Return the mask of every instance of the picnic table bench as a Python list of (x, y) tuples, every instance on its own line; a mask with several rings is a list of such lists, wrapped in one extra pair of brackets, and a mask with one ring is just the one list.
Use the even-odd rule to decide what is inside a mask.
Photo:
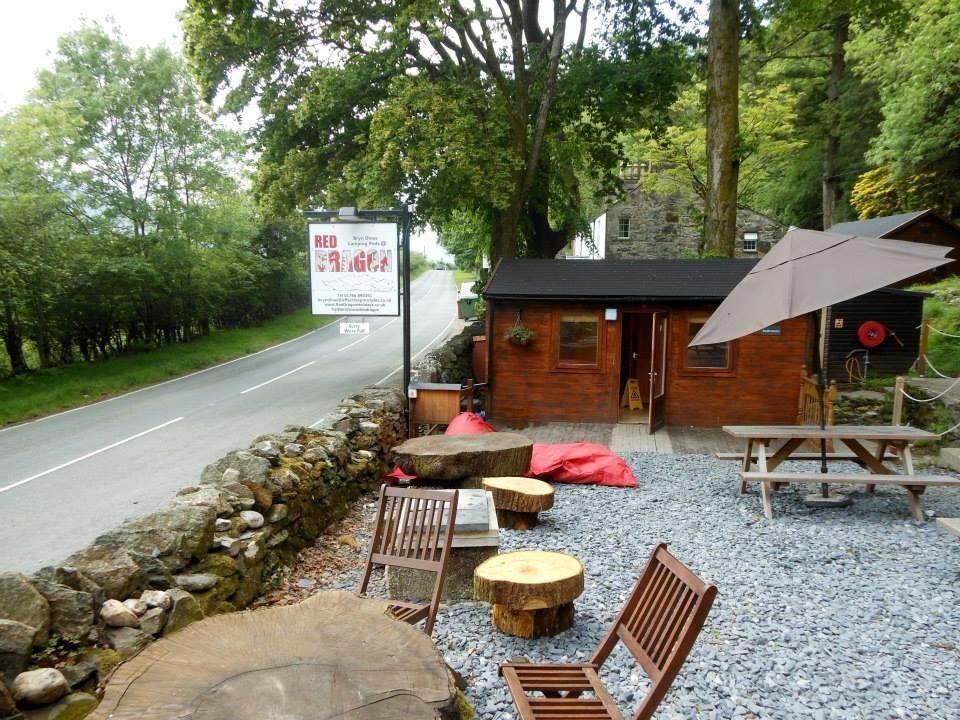
[[(772, 492), (791, 482), (843, 484), (865, 484), (868, 492), (873, 492), (876, 485), (899, 485), (906, 490), (913, 517), (921, 522), (924, 518), (919, 496), (930, 486), (960, 487), (960, 479), (941, 475), (920, 475), (915, 473), (911, 448), (913, 442), (937, 438), (935, 434), (921, 429), (904, 426), (870, 426), (836, 425), (824, 427), (808, 426), (724, 426), (723, 430), (733, 437), (746, 441), (743, 455), (734, 456), (742, 462), (738, 492), (743, 494), (748, 482), (759, 482), (764, 516), (772, 518)], [(851, 451), (852, 458), (845, 453), (829, 453), (828, 459), (851, 459), (862, 464), (869, 472), (861, 473), (773, 472), (784, 461), (790, 459), (819, 459), (819, 453), (797, 452), (806, 442), (821, 440), (843, 443)], [(901, 461), (905, 473), (899, 474), (885, 465), (883, 461)], [(769, 456), (769, 447), (775, 439), (784, 442)], [(862, 444), (866, 441), (876, 441), (876, 449), (872, 452)], [(888, 447), (897, 450), (895, 455), (887, 454)], [(757, 471), (751, 469), (755, 462)]]

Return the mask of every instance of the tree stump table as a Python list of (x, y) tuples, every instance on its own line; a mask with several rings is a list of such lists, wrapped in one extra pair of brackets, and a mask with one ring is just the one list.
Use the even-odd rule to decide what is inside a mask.
[(482, 480), (482, 487), (492, 494), (500, 528), (527, 530), (534, 528), (538, 521), (538, 513), (552, 507), (554, 499), (554, 487), (540, 480), (524, 477), (489, 477)]
[(450, 481), (459, 480), (474, 476), (498, 476), (521, 475), (529, 470), (533, 445), (532, 441), (520, 434), (495, 432), (473, 435), (437, 435), (410, 439), (393, 448), (395, 462), (404, 472), (415, 475), (422, 480)]
[(322, 592), (296, 605), (225, 614), (205, 619), (154, 643), (120, 667), (107, 686), (105, 695), (92, 720), (325, 720), (349, 718), (353, 720), (434, 720), (438, 717), (461, 719), (453, 676), (431, 639), (418, 629), (386, 616), (387, 601), (361, 598), (347, 591)]
[(492, 604), (492, 624), (506, 634), (527, 638), (555, 635), (573, 626), (574, 599), (582, 593), (584, 568), (577, 558), (563, 553), (532, 550), (505, 553), (489, 559), (476, 568), (474, 575), (474, 589), (476, 597)]

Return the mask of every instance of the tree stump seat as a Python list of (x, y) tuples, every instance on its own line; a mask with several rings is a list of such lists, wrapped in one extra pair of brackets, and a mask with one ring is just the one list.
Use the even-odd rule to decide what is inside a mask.
[(478, 566), (474, 574), (474, 590), (477, 598), (492, 604), (492, 624), (505, 633), (519, 637), (530, 638), (557, 635), (573, 625), (575, 599), (582, 593), (584, 568), (578, 559), (565, 553), (532, 550), (504, 553), (491, 558)]
[(534, 528), (538, 521), (538, 513), (551, 508), (554, 501), (554, 490), (552, 486), (540, 480), (524, 477), (490, 477), (482, 479), (482, 488), (492, 493), (500, 528), (527, 530)]

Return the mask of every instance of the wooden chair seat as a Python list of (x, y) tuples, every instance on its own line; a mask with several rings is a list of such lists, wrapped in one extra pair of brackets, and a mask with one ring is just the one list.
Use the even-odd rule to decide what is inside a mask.
[(388, 609), (389, 613), (396, 619), (410, 624), (414, 624), (427, 617), (430, 611), (430, 603), (413, 603), (395, 600), (391, 600)]
[(426, 620), (424, 631), (431, 635), (443, 587), (456, 517), (458, 494), (457, 490), (434, 490), (407, 488), (396, 488), (382, 485), (378, 503), (374, 531), (358, 590), (360, 596), (366, 592), (374, 566), (409, 568), (435, 573), (435, 581), (431, 599), (425, 604), (390, 599), (388, 613), (396, 619), (411, 624)]
[[(597, 674), (597, 666), (593, 664), (550, 664), (514, 663), (503, 663), (499, 668), (511, 694), (515, 698), (522, 717), (541, 718), (587, 718), (591, 720), (622, 720), (622, 715)], [(531, 697), (529, 693), (542, 693), (543, 697)], [(582, 693), (591, 693), (594, 697), (583, 697)]]
[(563, 665), (508, 662), (500, 665), (500, 671), (516, 706), (520, 720), (622, 720), (623, 716), (599, 678), (598, 670), (617, 644), (621, 641), (651, 680), (651, 687), (633, 715), (633, 720), (649, 720), (666, 694), (698, 636), (716, 595), (716, 587), (705, 584), (669, 552), (662, 542), (654, 548), (627, 601), (588, 663)]

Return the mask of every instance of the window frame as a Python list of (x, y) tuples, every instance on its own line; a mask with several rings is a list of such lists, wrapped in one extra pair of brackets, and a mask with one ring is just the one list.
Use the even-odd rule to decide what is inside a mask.
[(692, 324), (704, 324), (710, 316), (712, 311), (686, 312), (683, 318), (683, 336), (684, 342), (679, 373), (685, 376), (727, 377), (732, 378), (737, 376), (737, 367), (739, 340), (732, 340), (727, 342), (727, 367), (723, 368), (697, 367), (689, 367), (688, 362), (688, 348), (687, 344), (691, 338), (690, 332)]
[[(603, 309), (569, 307), (564, 309), (555, 309), (552, 313), (552, 339), (551, 346), (552, 370), (559, 372), (589, 373), (598, 374), (604, 372), (605, 356), (605, 325)], [(597, 325), (597, 344), (596, 361), (589, 363), (562, 361), (560, 357), (560, 329), (561, 319), (564, 314), (575, 314), (592, 314), (596, 317)]]
[[(744, 253), (757, 253), (759, 244), (759, 232), (752, 231), (742, 233), (742, 249)], [(749, 238), (753, 243), (753, 248), (747, 248), (748, 234), (754, 237)]]
[[(631, 231), (631, 215), (618, 215), (617, 219), (618, 225), (616, 238), (619, 240), (629, 240)], [(626, 234), (623, 234), (622, 227), (625, 220), (626, 226)]]

